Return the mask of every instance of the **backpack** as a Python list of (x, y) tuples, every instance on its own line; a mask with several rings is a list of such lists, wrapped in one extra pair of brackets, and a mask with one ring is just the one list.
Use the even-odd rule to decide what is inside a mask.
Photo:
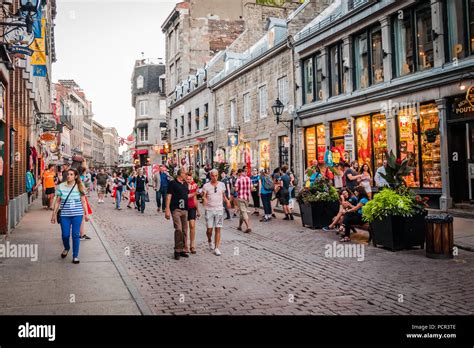
[(272, 179), (268, 176), (265, 176), (263, 179), (263, 186), (265, 190), (269, 191), (273, 191), (274, 189), (274, 183)]

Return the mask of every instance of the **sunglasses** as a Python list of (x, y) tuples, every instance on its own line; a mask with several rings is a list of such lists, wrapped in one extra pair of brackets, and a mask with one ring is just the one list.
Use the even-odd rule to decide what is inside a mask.
[(214, 193), (217, 193), (217, 187), (215, 187), (215, 189)]

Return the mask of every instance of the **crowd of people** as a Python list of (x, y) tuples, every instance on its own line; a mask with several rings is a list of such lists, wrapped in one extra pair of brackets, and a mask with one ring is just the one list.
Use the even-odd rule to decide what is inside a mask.
[(373, 178), (370, 167), (366, 162), (361, 167), (358, 161), (354, 161), (350, 163), (343, 162), (333, 167), (333, 170), (326, 169), (323, 174), (317, 162), (312, 163), (312, 173), (309, 178), (305, 178), (310, 186), (318, 178), (324, 177), (329, 180), (334, 187), (339, 190), (339, 197), (340, 205), (338, 213), (334, 216), (330, 225), (323, 227), (323, 230), (327, 232), (334, 231), (342, 236), (340, 242), (349, 242), (351, 233), (354, 229), (354, 226), (363, 225), (362, 214), (362, 208), (368, 201), (372, 199), (372, 183), (375, 182), (376, 187), (381, 188), (388, 186), (387, 181), (382, 176), (386, 174), (387, 162), (385, 159), (382, 165), (377, 170)]
[[(160, 166), (159, 170), (149, 178), (141, 167), (128, 173), (119, 170), (107, 173), (105, 169), (96, 170), (84, 168), (74, 169), (68, 164), (64, 164), (59, 172), (54, 165), (50, 165), (42, 174), (40, 182), (32, 187), (32, 192), (42, 183), (44, 192), (43, 207), (52, 211), (51, 223), (60, 223), (64, 247), (61, 257), (66, 258), (69, 252), (71, 234), (73, 245), (73, 263), (79, 263), (79, 245), (81, 240), (91, 240), (84, 232), (84, 223), (88, 221), (92, 212), (88, 200), (93, 192), (97, 192), (97, 204), (104, 204), (106, 196), (111, 195), (116, 210), (122, 210), (122, 203), (127, 201), (127, 209), (134, 209), (142, 216), (150, 200), (149, 191), (155, 191), (157, 213), (164, 213), (166, 219), (173, 221), (175, 245), (174, 256), (176, 260), (196, 253), (196, 220), (202, 216), (201, 209), (206, 223), (209, 250), (217, 256), (221, 255), (221, 230), (225, 221), (238, 217), (238, 230), (248, 234), (252, 232), (250, 215), (259, 216), (261, 206), (264, 210), (259, 222), (266, 223), (275, 218), (274, 207), (280, 205), (285, 215), (284, 220), (294, 220), (293, 212), (298, 178), (286, 165), (275, 169), (272, 173), (266, 168), (248, 170), (245, 166), (241, 169), (228, 171), (201, 167), (195, 177), (193, 172), (175, 167), (171, 174), (166, 166)], [(362, 223), (362, 208), (372, 197), (372, 176), (369, 165), (365, 164), (359, 167), (359, 162), (355, 161), (350, 164), (339, 164), (334, 170), (322, 172), (317, 163), (313, 163), (314, 172), (304, 179), (305, 186), (311, 185), (317, 178), (326, 177), (340, 191), (340, 209), (329, 226), (324, 227), (324, 231), (335, 231), (341, 234), (341, 242), (350, 242), (350, 234), (353, 227)], [(380, 174), (385, 174), (386, 162), (375, 173), (375, 183), (380, 187), (388, 185)], [(252, 203), (254, 212), (248, 210)]]

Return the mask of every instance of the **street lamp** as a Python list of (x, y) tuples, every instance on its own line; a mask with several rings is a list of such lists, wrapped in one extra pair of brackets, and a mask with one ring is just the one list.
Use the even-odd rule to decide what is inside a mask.
[[(290, 169), (294, 171), (293, 164), (293, 142), (294, 126), (294, 122), (293, 118), (287, 119), (288, 120), (282, 119), (281, 120), (281, 116), (283, 113), (285, 106), (280, 100), (278, 97), (272, 107), (272, 110), (276, 119), (277, 124), (283, 123), (290, 131)], [(289, 122), (289, 126), (285, 124)]]
[(281, 123), (280, 122), (280, 117), (283, 113), (284, 109), (284, 105), (280, 100), (278, 97), (272, 107), (273, 112), (276, 118), (277, 124)]
[(16, 29), (24, 27), (29, 35), (33, 33), (34, 15), (38, 14), (40, 4), (42, 0), (21, 0), (19, 9), (17, 13), (12, 16), (11, 14), (4, 11), (3, 18), (10, 19), (10, 21), (4, 22), (0, 22), (0, 26), (8, 27), (1, 36), (1, 38), (5, 36)]

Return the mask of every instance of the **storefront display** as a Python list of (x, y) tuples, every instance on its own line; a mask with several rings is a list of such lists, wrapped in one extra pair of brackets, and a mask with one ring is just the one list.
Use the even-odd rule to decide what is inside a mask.
[(312, 162), (316, 160), (317, 156), (316, 143), (316, 127), (310, 127), (305, 129), (305, 138), (306, 160), (306, 168), (310, 167)]
[(429, 142), (424, 134), (427, 130), (438, 129), (439, 125), (439, 117), (436, 104), (428, 104), (420, 107), (419, 116), (416, 108), (407, 108), (400, 111), (398, 116), (399, 128), (399, 146), (400, 156), (402, 160), (408, 158), (410, 164), (414, 169), (411, 175), (406, 178), (407, 185), (410, 187), (429, 188), (442, 188), (441, 173), (440, 142), (440, 136), (436, 137), (435, 142)]
[(349, 134), (350, 132), (348, 120), (344, 119), (337, 121), (331, 122), (331, 146), (333, 147), (337, 147), (344, 146), (344, 135)]
[(266, 169), (270, 169), (270, 160), (269, 141), (267, 140), (263, 140), (259, 142), (259, 156), (260, 154), (259, 163), (260, 167)]
[(324, 162), (324, 157), (326, 149), (325, 127), (321, 124), (312, 127), (306, 128), (306, 137), (305, 141), (306, 149), (306, 166), (309, 167), (313, 161), (317, 160), (320, 164)]
[(387, 138), (386, 119), (384, 114), (375, 114), (366, 116), (358, 117), (355, 122), (356, 141), (357, 147), (356, 149), (357, 159), (360, 165), (367, 163), (374, 174), (375, 170), (381, 166), (382, 166), (386, 150), (387, 150)]

